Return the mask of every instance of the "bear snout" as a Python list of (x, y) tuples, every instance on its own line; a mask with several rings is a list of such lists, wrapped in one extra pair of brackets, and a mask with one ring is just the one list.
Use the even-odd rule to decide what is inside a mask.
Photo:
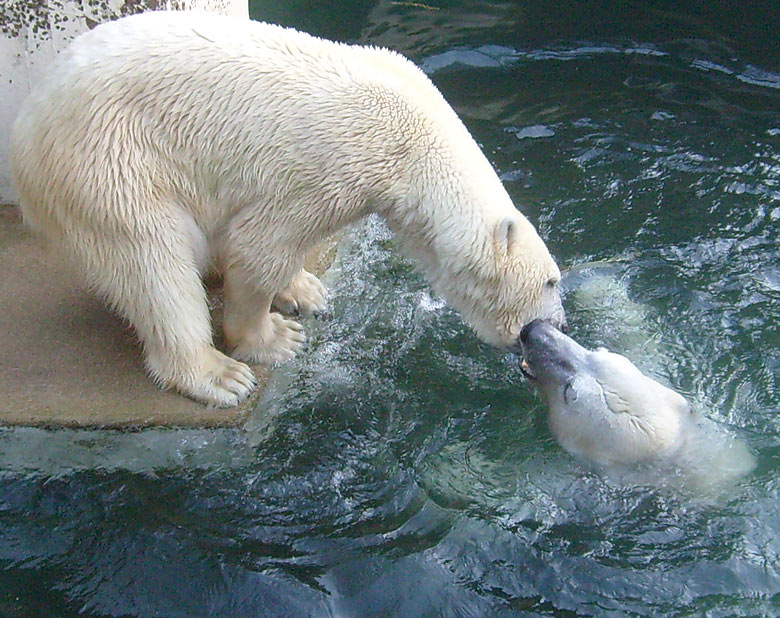
[(559, 331), (565, 334), (568, 330), (568, 325), (565, 320), (560, 323), (555, 323), (551, 321), (537, 318), (525, 325), (521, 330), (519, 337), (519, 343), (523, 345), (527, 345), (532, 337), (539, 337), (549, 333), (551, 328)]
[(525, 325), (522, 329), (519, 336), (519, 340), (521, 344), (527, 344), (529, 340), (531, 331), (534, 327), (540, 320), (533, 320), (533, 321)]

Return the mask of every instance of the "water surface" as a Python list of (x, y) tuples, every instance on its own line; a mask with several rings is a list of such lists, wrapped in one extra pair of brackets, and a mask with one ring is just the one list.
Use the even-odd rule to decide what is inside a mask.
[(309, 346), (302, 358), (279, 371), (246, 428), (239, 430), (157, 430), (134, 433), (11, 429), (0, 431), (0, 614), (11, 616), (750, 616), (780, 614), (779, 405), (778, 363), (780, 302), (780, 67), (771, 15), (746, 10), (741, 19), (724, 19), (717, 6), (708, 12), (625, 9), (605, 3), (584, 15), (560, 3), (462, 2), (449, 5), (387, 2), (345, 4), (341, 13), (306, 3), (256, 3), (252, 13), (332, 37), (396, 47), (423, 66), (463, 118), (499, 172), (519, 208), (535, 223), (563, 267), (572, 334), (585, 345), (608, 345), (688, 397), (701, 412), (748, 443), (759, 463), (753, 474), (717, 496), (699, 496), (664, 483), (622, 483), (591, 470), (562, 451), (548, 434), (541, 402), (523, 383), (514, 359), (479, 343), (458, 317), (430, 292), (379, 219), (370, 219), (350, 232), (328, 277), (333, 319), (307, 322)]

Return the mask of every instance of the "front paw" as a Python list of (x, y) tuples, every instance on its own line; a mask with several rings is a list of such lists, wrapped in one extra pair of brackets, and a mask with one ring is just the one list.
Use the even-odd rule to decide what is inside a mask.
[(254, 332), (242, 338), (235, 346), (231, 354), (235, 358), (254, 363), (270, 364), (292, 360), (302, 348), (305, 341), (305, 337), (302, 326), (297, 322), (288, 319), (276, 313), (270, 313), (262, 325)]
[(175, 389), (187, 396), (208, 405), (224, 408), (236, 406), (249, 397), (256, 386), (256, 379), (252, 370), (245, 364), (227, 356), (213, 348), (207, 348), (197, 356), (197, 360), (192, 365), (184, 367), (166, 363), (163, 359), (152, 359), (149, 363), (155, 367), (153, 375), (162, 386)]

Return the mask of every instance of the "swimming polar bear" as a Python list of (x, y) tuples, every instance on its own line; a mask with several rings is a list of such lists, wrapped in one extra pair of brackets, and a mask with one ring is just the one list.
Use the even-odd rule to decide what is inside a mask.
[(755, 460), (744, 444), (719, 430), (714, 424), (698, 417), (683, 396), (646, 376), (625, 357), (602, 348), (589, 351), (546, 321), (534, 320), (522, 329), (518, 343), (523, 357), (521, 367), (525, 375), (539, 390), (548, 407), (548, 420), (551, 431), (560, 445), (575, 456), (604, 468), (645, 463), (674, 463), (700, 486), (714, 486), (741, 477), (754, 467)]
[[(319, 242), (371, 212), (382, 216), (426, 275), (434, 290), (450, 302), (485, 342), (510, 347), (524, 325), (536, 317), (565, 322), (559, 291), (560, 271), (531, 223), (516, 209), (496, 173), (451, 107), (424, 73), (399, 54), (382, 49), (333, 43), (288, 28), (205, 13), (160, 11), (131, 16), (99, 26), (75, 39), (25, 101), (12, 130), (11, 157), (24, 220), (74, 261), (94, 288), (133, 325), (144, 347), (146, 367), (158, 383), (215, 406), (233, 406), (254, 389), (254, 374), (242, 361), (265, 363), (289, 360), (302, 348), (304, 337), (299, 323), (270, 311), (272, 307), (308, 315), (324, 308), (324, 290), (318, 279), (303, 269), (304, 256)], [(225, 298), (224, 332), (232, 358), (215, 349), (202, 275), (212, 267), (223, 275)]]

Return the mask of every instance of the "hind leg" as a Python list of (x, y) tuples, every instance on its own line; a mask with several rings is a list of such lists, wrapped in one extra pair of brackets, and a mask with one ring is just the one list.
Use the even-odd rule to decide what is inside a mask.
[(287, 315), (301, 315), (307, 317), (322, 313), (326, 310), (325, 289), (319, 278), (302, 268), (292, 279), (289, 284), (275, 295), (272, 304), (273, 308)]
[(182, 216), (166, 218), (167, 225), (148, 223), (133, 238), (109, 239), (96, 235), (91, 240), (94, 253), (87, 257), (87, 270), (94, 285), (135, 328), (144, 348), (146, 365), (151, 376), (163, 387), (175, 389), (196, 400), (219, 407), (235, 406), (249, 395), (255, 387), (255, 376), (248, 366), (229, 357), (214, 348), (206, 294), (198, 272), (198, 259)]
[(235, 264), (224, 271), (225, 312), (223, 324), (226, 340), (231, 349), (234, 357), (252, 362), (263, 363), (285, 362), (292, 359), (301, 349), (305, 340), (300, 324), (270, 311), (274, 293), (270, 291), (263, 291), (257, 287), (262, 277), (253, 277), (243, 268)]

